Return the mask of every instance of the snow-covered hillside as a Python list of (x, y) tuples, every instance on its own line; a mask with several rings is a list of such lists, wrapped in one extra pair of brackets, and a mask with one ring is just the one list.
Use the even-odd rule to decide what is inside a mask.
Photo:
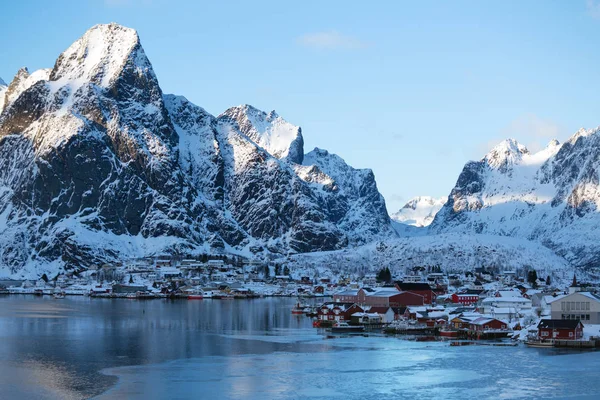
[(300, 276), (328, 275), (339, 276), (345, 273), (365, 274), (377, 272), (383, 267), (389, 267), (393, 273), (400, 276), (409, 268), (417, 266), (441, 266), (445, 272), (457, 272), (470, 271), (479, 266), (493, 267), (500, 271), (505, 270), (521, 270), (533, 268), (542, 276), (550, 275), (561, 281), (572, 279), (572, 270), (566, 260), (540, 244), (522, 239), (489, 235), (465, 234), (442, 234), (375, 242), (355, 249), (294, 255), (290, 258), (294, 273)]
[(480, 161), (467, 163), (449, 197), (448, 203), (439, 211), (429, 229), (433, 233), (480, 233), (523, 238), (543, 244), (575, 265), (588, 268), (600, 266), (599, 230), (600, 220), (600, 186), (600, 129), (586, 130), (581, 129), (561, 145), (553, 139), (544, 150), (533, 154), (515, 140), (509, 139), (499, 144)]
[(404, 224), (418, 227), (422, 227), (430, 225), (438, 211), (440, 210), (445, 203), (447, 199), (446, 197), (440, 198), (433, 198), (429, 196), (420, 196), (410, 200), (397, 212), (391, 215), (392, 220)]
[(354, 170), (338, 156), (304, 157), (302, 130), (273, 112), (265, 113), (250, 106), (233, 107), (217, 118), (180, 96), (164, 95), (135, 30), (115, 24), (94, 26), (59, 56), (53, 69), (30, 72), (22, 68), (8, 86), (0, 86), (3, 103), (0, 115), (0, 276), (34, 277), (37, 272), (55, 273), (64, 268), (83, 269), (93, 264), (122, 261), (130, 257), (165, 253), (234, 252), (261, 257), (299, 252), (334, 250), (395, 236), (371, 170)]

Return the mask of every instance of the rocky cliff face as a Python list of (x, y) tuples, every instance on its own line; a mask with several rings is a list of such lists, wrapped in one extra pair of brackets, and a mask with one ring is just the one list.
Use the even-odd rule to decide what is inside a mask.
[(523, 238), (539, 242), (552, 249), (575, 265), (583, 267), (598, 267), (600, 251), (597, 245), (599, 237), (597, 227), (600, 223), (600, 190), (598, 185), (600, 174), (600, 130), (579, 131), (563, 144), (553, 141), (542, 151), (532, 154), (523, 146), (512, 139), (501, 143), (480, 161), (467, 163), (450, 195), (446, 204), (437, 215), (430, 227), (431, 233), (458, 232), (484, 233)]
[[(207, 251), (300, 252), (337, 249), (372, 238), (392, 235), (383, 200), (378, 193), (372, 173), (354, 170), (338, 160), (345, 173), (332, 178), (316, 166), (304, 166), (302, 131), (272, 112), (267, 114), (248, 106), (231, 108), (217, 118), (182, 97), (164, 95), (135, 31), (115, 24), (95, 26), (60, 55), (52, 69), (30, 73), (22, 68), (9, 86), (0, 86), (0, 232), (0, 266), (2, 275), (31, 276), (64, 268), (82, 269), (94, 264), (159, 253), (190, 253)], [(346, 222), (358, 215), (378, 221)]]

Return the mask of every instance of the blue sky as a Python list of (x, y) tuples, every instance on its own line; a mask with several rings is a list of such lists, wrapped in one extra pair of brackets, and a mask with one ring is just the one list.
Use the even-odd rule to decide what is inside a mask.
[(137, 29), (165, 93), (182, 94), (215, 115), (234, 105), (248, 103), (267, 111), (274, 109), (287, 120), (303, 127), (307, 151), (317, 146), (335, 152), (355, 167), (372, 168), (391, 212), (416, 195), (447, 196), (466, 161), (480, 158), (497, 142), (510, 136), (537, 150), (554, 137), (562, 141), (579, 128), (599, 126), (598, 97), (600, 90), (600, 0), (546, 1), (399, 1), (359, 2), (337, 1), (250, 1), (106, 0), (68, 1), (54, 0), (51, 5), (45, 1), (10, 2), (1, 6), (0, 77), (9, 82), (19, 67), (26, 66), (31, 70), (52, 67), (57, 56), (90, 27), (98, 23), (116, 22)]

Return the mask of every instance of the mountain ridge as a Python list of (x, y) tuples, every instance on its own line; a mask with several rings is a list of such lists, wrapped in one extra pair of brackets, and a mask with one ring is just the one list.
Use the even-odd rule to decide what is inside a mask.
[[(197, 254), (203, 252), (232, 252), (265, 259), (275, 254), (331, 250), (395, 236), (388, 221), (384, 198), (379, 194), (372, 172), (365, 174), (336, 159), (336, 182), (313, 165), (304, 165), (302, 129), (290, 124), (274, 112), (265, 113), (252, 107), (235, 107), (216, 117), (180, 96), (164, 94), (135, 30), (114, 24), (95, 25), (58, 57), (54, 67), (43, 75), (20, 70), (6, 90), (13, 89), (0, 114), (0, 230), (0, 275), (23, 277), (43, 273), (54, 274), (64, 269), (81, 270), (94, 264), (117, 263), (132, 257), (163, 254)], [(376, 208), (370, 204), (370, 199), (378, 199)], [(341, 230), (340, 221), (347, 222)]]

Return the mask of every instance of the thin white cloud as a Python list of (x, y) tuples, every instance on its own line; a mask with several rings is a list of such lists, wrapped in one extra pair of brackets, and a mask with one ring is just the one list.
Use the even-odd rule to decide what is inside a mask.
[(480, 158), (503, 140), (513, 138), (526, 146), (530, 152), (534, 153), (546, 147), (551, 140), (556, 139), (561, 141), (568, 135), (568, 131), (565, 127), (554, 121), (542, 118), (532, 113), (527, 113), (510, 122), (506, 127), (499, 132), (499, 136), (486, 142), (478, 146), (478, 158)]
[(586, 8), (588, 15), (595, 19), (599, 19), (600, 21), (600, 0), (586, 0)]
[(367, 43), (353, 37), (344, 35), (336, 31), (330, 31), (326, 32), (321, 32), (306, 34), (298, 38), (297, 42), (301, 45), (307, 47), (322, 50), (356, 50), (368, 47)]

